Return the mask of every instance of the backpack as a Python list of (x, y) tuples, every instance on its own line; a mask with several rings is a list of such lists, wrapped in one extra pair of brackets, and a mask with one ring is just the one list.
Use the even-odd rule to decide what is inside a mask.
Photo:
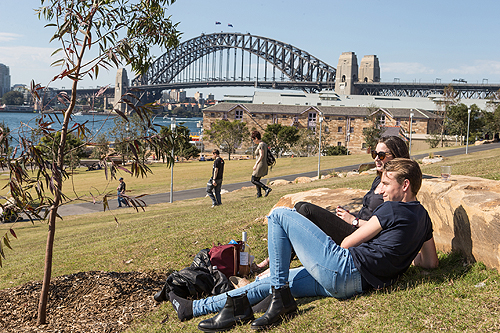
[(190, 298), (199, 299), (203, 297), (224, 293), (234, 288), (225, 275), (217, 269), (214, 269), (210, 260), (209, 249), (203, 249), (195, 257), (191, 266), (178, 271), (172, 272), (168, 277), (162, 289), (154, 295), (154, 299), (158, 302), (169, 300), (168, 294), (172, 291), (177, 295), (183, 298)]
[(209, 250), (208, 254), (210, 259), (211, 265), (222, 273), (228, 278), (231, 276), (236, 275), (239, 269), (239, 253), (241, 244), (235, 244), (215, 245)]
[(267, 165), (271, 167), (271, 168), (276, 164), (276, 160), (271, 151), (268, 147), (267, 149)]

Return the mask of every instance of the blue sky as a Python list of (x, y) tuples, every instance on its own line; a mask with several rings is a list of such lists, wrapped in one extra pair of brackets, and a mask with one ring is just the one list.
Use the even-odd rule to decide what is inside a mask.
[[(252, 1), (200, 0), (178, 0), (167, 10), (174, 22), (180, 22), (178, 28), (183, 33), (182, 41), (196, 37), (203, 33), (226, 31), (247, 33), (279, 40), (304, 50), (335, 67), (342, 52), (355, 52), (359, 62), (364, 55), (377, 55), (381, 69), (381, 81), (391, 82), (397, 77), (402, 82), (433, 82), (437, 77), (444, 83), (461, 78), (473, 83), (481, 83), (485, 78), (490, 83), (500, 83), (500, 44), (498, 40), (500, 1), (492, 0), (466, 1), (462, 0), (406, 1), (358, 0), (354, 1), (318, 0), (296, 1), (256, 0)], [(40, 5), (40, 1), (16, 0), (0, 0), (0, 62), (10, 67), (11, 84), (23, 83), (28, 84), (32, 79), (45, 85), (57, 73), (57, 69), (50, 67), (52, 52), (60, 46), (54, 42), (48, 44), (53, 30), (44, 27), (45, 22), (38, 19), (33, 10)], [(84, 80), (80, 85), (84, 87), (114, 84), (116, 70), (102, 72), (96, 81)], [(247, 90), (225, 88), (223, 91), (212, 89), (218, 99), (224, 93), (247, 93)], [(70, 86), (69, 81), (56, 81), (50, 85), (54, 87)], [(160, 56), (165, 51), (153, 48), (156, 55)], [(223, 24), (215, 25), (216, 20)], [(234, 27), (227, 27), (230, 22)]]

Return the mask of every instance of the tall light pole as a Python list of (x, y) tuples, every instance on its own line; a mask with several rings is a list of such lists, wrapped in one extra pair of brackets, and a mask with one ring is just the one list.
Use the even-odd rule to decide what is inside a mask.
[(321, 176), (320, 171), (321, 150), (321, 132), (322, 128), (323, 114), (322, 112), (318, 110), (319, 114), (319, 139), (318, 164), (318, 178), (319, 180)]
[[(175, 145), (175, 141), (174, 139), (171, 154), (172, 160), (171, 171), (171, 175), (170, 194), (170, 203), (174, 202), (173, 201), (173, 171), (175, 163), (174, 150)], [(171, 131), (173, 137), (176, 127), (176, 121), (175, 117), (172, 117), (171, 120)]]
[(468, 154), (468, 147), (469, 135), (470, 121), (471, 109), (469, 106), (468, 111), (468, 122), (467, 131), (466, 148), (466, 154)]
[[(414, 113), (412, 112), (410, 112), (410, 127), (409, 144), (409, 154), (411, 158), (412, 141), (412, 125)], [(413, 111), (413, 109), (410, 110)]]

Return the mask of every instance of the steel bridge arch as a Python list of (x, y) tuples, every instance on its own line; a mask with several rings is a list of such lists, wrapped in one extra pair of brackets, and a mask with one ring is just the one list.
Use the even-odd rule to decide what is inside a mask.
[(333, 88), (335, 84), (336, 69), (305, 51), (283, 42), (265, 37), (239, 33), (222, 33), (205, 34), (182, 43), (178, 47), (167, 52), (154, 61), (148, 70), (144, 75), (135, 77), (132, 82), (132, 86), (140, 86), (144, 88), (164, 85), (168, 85), (178, 75), (193, 62), (209, 54), (226, 49), (239, 49), (257, 56), (273, 66), (284, 74), (291, 82), (293, 87), (300, 88), (305, 91), (319, 91), (325, 88)]

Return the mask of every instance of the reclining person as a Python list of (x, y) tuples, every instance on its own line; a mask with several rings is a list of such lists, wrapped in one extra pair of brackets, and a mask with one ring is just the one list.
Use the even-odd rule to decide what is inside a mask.
[(373, 181), (370, 189), (363, 198), (363, 203), (361, 209), (355, 216), (343, 208), (338, 206), (335, 213), (329, 211), (323, 208), (308, 202), (297, 202), (294, 208), (300, 213), (317, 225), (322, 230), (331, 237), (336, 243), (340, 245), (344, 238), (354, 232), (357, 228), (365, 223), (372, 216), (375, 209), (384, 202), (382, 195), (379, 193), (377, 188), (380, 183), (384, 164), (396, 158), (410, 158), (407, 144), (399, 136), (390, 136), (380, 138), (375, 149), (371, 151), (372, 156), (374, 160), (377, 175)]
[[(432, 232), (432, 224), (426, 209), (415, 199), (422, 182), (422, 174), (417, 162), (407, 159), (397, 158), (385, 164), (381, 181), (380, 192), (383, 196), (385, 202), (375, 210), (372, 217), (363, 225), (344, 239), (340, 247), (317, 226), (293, 209), (281, 207), (275, 208), (268, 217), (268, 249), (270, 261), (270, 276), (224, 294), (193, 301), (183, 299), (172, 293), (168, 295), (181, 321), (210, 313), (220, 312), (214, 317), (200, 322), (198, 326), (201, 331), (220, 331), (229, 329), (238, 323), (252, 321), (251, 328), (255, 330), (265, 329), (296, 313), (297, 307), (294, 297), (304, 297), (323, 296), (343, 299), (352, 297), (372, 288), (378, 289), (392, 285), (408, 268), (412, 264), (426, 268), (434, 268), (439, 265)], [(270, 304), (263, 316), (255, 320), (251, 306), (270, 296)], [(290, 270), (289, 263), (292, 246), (303, 266)]]

